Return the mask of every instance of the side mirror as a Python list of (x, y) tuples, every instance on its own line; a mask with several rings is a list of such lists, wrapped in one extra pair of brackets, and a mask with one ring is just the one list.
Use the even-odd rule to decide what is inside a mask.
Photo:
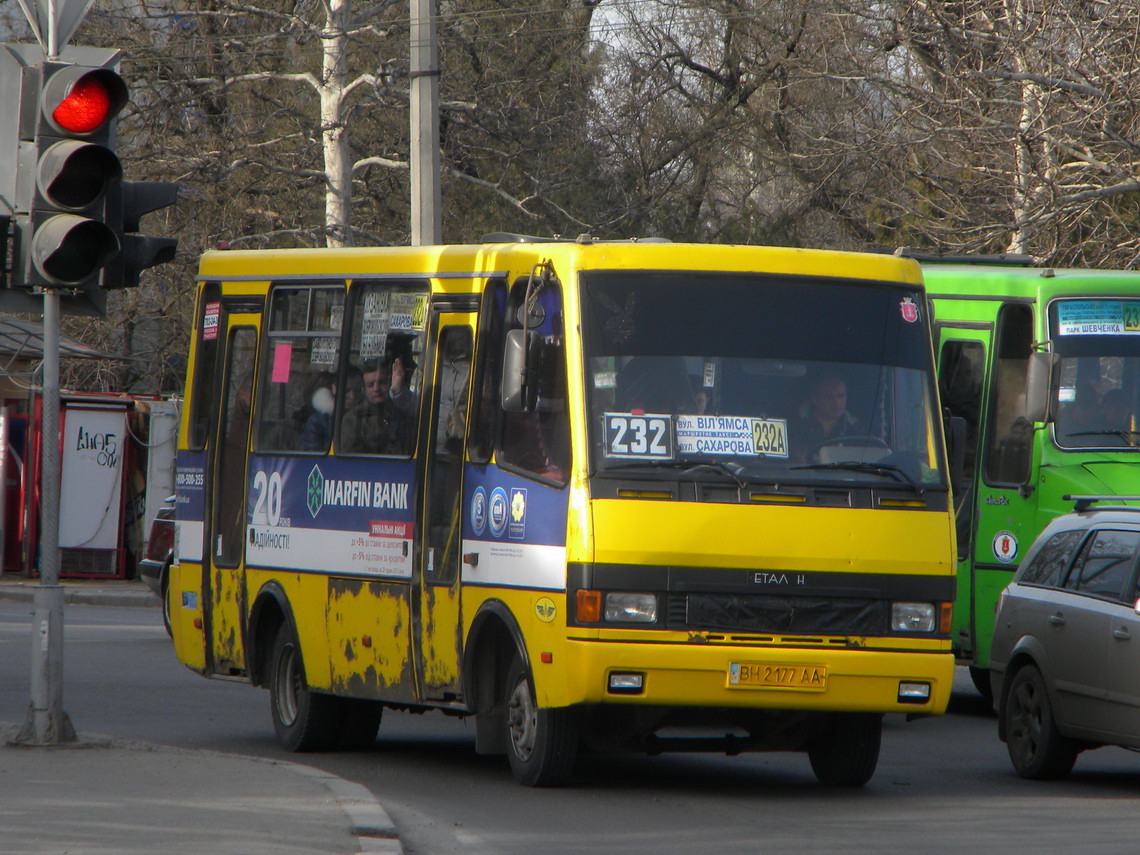
[(537, 333), (531, 330), (514, 329), (507, 332), (504, 349), (501, 391), (501, 406), (505, 412), (529, 412), (535, 408), (537, 400), (541, 341)]
[(1027, 373), (1025, 415), (1031, 423), (1052, 421), (1051, 402), (1051, 374), (1056, 358), (1054, 354), (1042, 352), (1035, 352), (1030, 354)]

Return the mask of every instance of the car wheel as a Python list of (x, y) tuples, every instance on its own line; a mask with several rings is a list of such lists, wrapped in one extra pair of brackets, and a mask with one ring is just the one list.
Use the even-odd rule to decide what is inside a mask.
[(322, 751), (330, 749), (337, 739), (340, 731), (341, 700), (335, 697), (311, 691), (307, 684), (300, 647), (288, 625), (282, 625), (278, 630), (272, 649), (270, 663), (270, 690), (271, 710), (275, 732), (282, 745), (292, 752)]
[(1072, 769), (1079, 749), (1075, 742), (1061, 735), (1056, 727), (1055, 720), (1042, 675), (1036, 667), (1028, 665), (1015, 672), (1003, 709), (1003, 721), (1009, 755), (1015, 769), (1020, 776), (1031, 779), (1053, 779), (1063, 777)]
[(172, 562), (168, 560), (163, 566), (159, 579), (162, 616), (164, 627), (168, 635), (172, 637), (171, 610), (169, 599), (169, 576)]
[(826, 786), (843, 787), (861, 786), (870, 780), (877, 766), (881, 742), (882, 716), (875, 714), (846, 714), (837, 716), (827, 722), (825, 733), (816, 739), (808, 748), (808, 756), (812, 769), (820, 783)]
[(516, 654), (508, 671), (505, 696), (508, 759), (515, 778), (523, 785), (536, 787), (557, 786), (565, 783), (573, 773), (578, 751), (578, 730), (573, 710), (566, 708), (538, 708), (531, 678), (520, 656)]

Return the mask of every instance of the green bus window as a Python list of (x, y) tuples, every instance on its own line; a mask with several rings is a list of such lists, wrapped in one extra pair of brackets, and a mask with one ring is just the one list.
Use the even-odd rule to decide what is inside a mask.
[[(968, 340), (947, 340), (943, 345), (939, 362), (939, 387), (942, 404), (950, 416), (962, 418), (966, 425), (962, 475), (966, 484), (972, 485), (975, 477), (978, 439), (980, 433), (982, 397), (984, 383), (985, 359), (984, 347), (981, 342)], [(972, 486), (957, 497), (956, 519), (959, 548), (965, 551), (972, 537)]]
[(303, 451), (327, 452), (332, 434), (332, 421), (344, 304), (344, 286), (277, 287), (272, 293), (269, 322), (259, 381), (258, 423), (255, 446), (258, 451), (282, 452)]
[(1006, 304), (999, 313), (987, 432), (987, 449), (984, 473), (987, 483), (1012, 485), (1025, 483), (1030, 476), (1033, 426), (1025, 417), (1024, 408), (1029, 359), (1032, 346), (1032, 314), (1028, 305)]

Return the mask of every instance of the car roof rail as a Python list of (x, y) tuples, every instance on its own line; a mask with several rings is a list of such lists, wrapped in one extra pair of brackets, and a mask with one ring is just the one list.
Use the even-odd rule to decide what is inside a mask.
[(1118, 494), (1096, 495), (1079, 495), (1067, 494), (1061, 497), (1063, 501), (1072, 501), (1074, 504), (1074, 511), (1080, 513), (1089, 510), (1098, 502), (1114, 500), (1120, 502), (1133, 501), (1140, 502), (1140, 495), (1122, 495)]

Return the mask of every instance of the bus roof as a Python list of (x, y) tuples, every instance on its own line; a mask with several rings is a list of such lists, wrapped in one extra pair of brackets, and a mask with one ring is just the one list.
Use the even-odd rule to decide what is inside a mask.
[(1020, 266), (1004, 264), (963, 264), (923, 263), (922, 271), (929, 295), (932, 299), (960, 297), (986, 297), (994, 299), (1015, 298), (1049, 298), (1068, 295), (1084, 296), (1134, 294), (1140, 296), (1140, 271), (1126, 270), (1106, 270), (1086, 268), (1055, 268)]
[(459, 245), (210, 251), (201, 256), (198, 280), (278, 281), (287, 278), (365, 278), (393, 275), (488, 278), (494, 275), (520, 275), (542, 259), (552, 259), (555, 269), (634, 270), (699, 270), (858, 278), (921, 285), (921, 269), (913, 259), (880, 254), (794, 248), (641, 241), (599, 241), (582, 237), (573, 241), (522, 241)]

